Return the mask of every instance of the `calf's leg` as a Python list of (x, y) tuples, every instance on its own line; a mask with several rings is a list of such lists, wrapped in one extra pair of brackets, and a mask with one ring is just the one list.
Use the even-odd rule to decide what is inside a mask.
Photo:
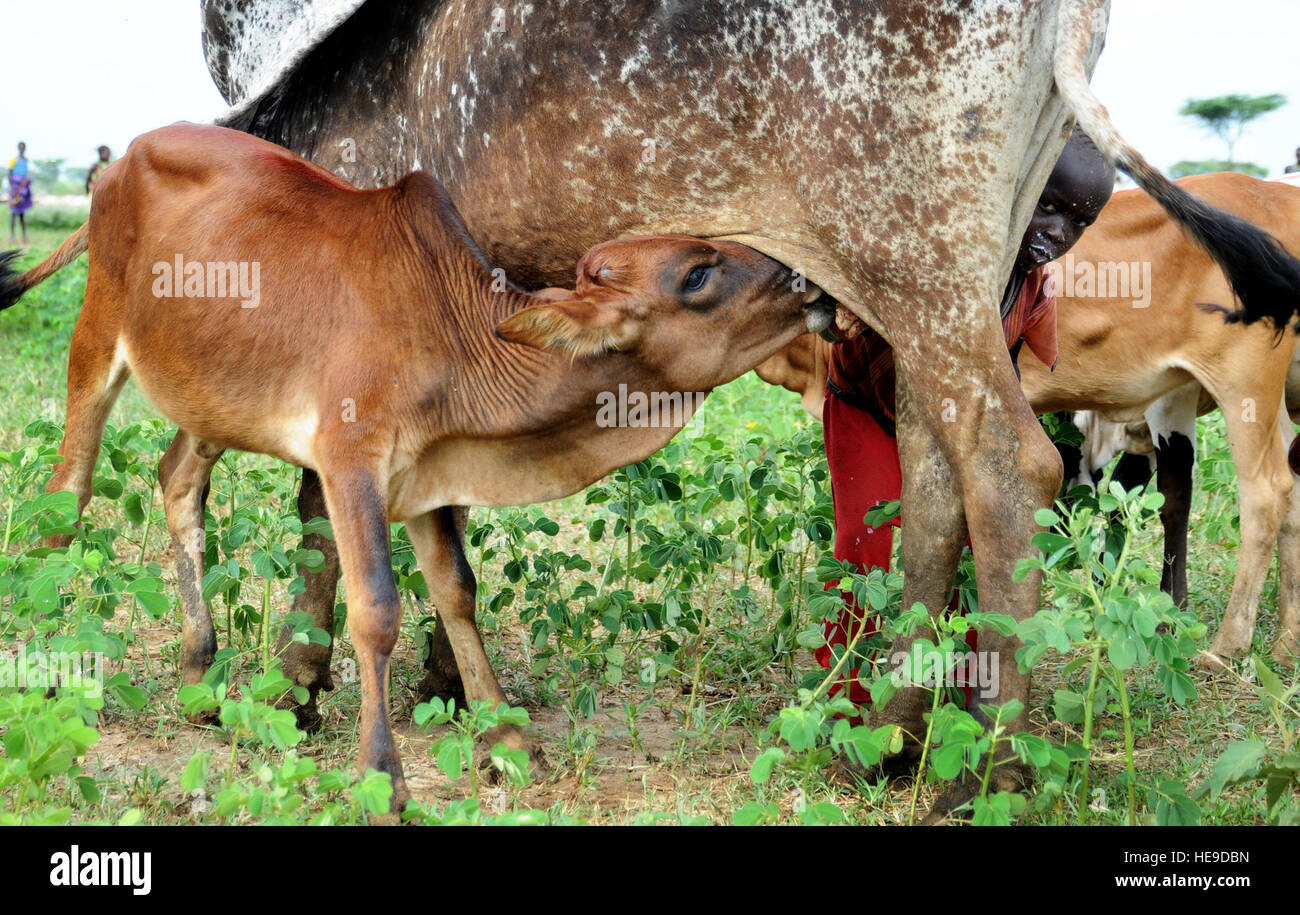
[[(445, 617), (449, 611), (443, 609), (441, 605), (434, 604), (439, 614), (432, 634), (431, 650), (425, 664), (426, 672), (416, 691), (416, 702), (426, 702), (435, 697), (456, 702), (459, 707), (465, 707), (466, 693), (448, 633)], [(467, 507), (453, 507), (452, 512), (458, 541), (463, 545), (469, 512)]]
[(201, 595), (201, 583), (204, 572), (204, 506), (209, 488), (210, 472), (224, 450), (179, 429), (176, 435), (160, 462), (158, 471), (168, 529), (172, 539), (183, 614), (181, 658), (182, 683), (188, 685), (199, 683), (212, 662), (216, 651), (216, 638), (210, 607)]
[[(116, 359), (116, 327), (102, 317), (94, 291), (97, 284), (92, 276), (83, 309), (73, 333), (69, 357), (65, 433), (59, 451), (64, 460), (56, 465), (46, 488), (47, 492), (71, 491), (76, 494), (78, 518), (91, 498), (94, 469), (107, 419), (129, 373), (124, 363)], [(73, 538), (69, 533), (46, 537), (46, 545), (52, 547), (67, 546)]]
[[(462, 676), (467, 700), (487, 700), (494, 706), (508, 701), (493, 672), (475, 623), (476, 579), (463, 551), (462, 527), (457, 520), (454, 508), (444, 507), (407, 521), (407, 529), (432, 598), (438, 610), (440, 626), (445, 624), (448, 639), (454, 651), (456, 664)], [(512, 749), (526, 748), (521, 729), (512, 725), (503, 725), (486, 733), (483, 738), (488, 745), (501, 741)]]
[[(386, 504), (386, 483), (376, 471), (363, 465), (324, 467), (320, 475), (337, 543), (348, 604), (348, 625), (358, 660), (362, 707), (361, 711), (359, 767), (362, 772), (372, 768), (390, 774), (394, 792), (390, 807), (399, 812), (409, 798), (399, 757), (388, 718), (388, 663), (400, 631), (401, 605), (392, 570)], [(320, 442), (321, 451), (328, 453), (344, 450)]]
[[(300, 567), (306, 588), (294, 598), (293, 611), (308, 613), (314, 620), (316, 626), (332, 636), (329, 645), (301, 644), (291, 640), (292, 629), (286, 626), (281, 632), (278, 648), (283, 660), (283, 670), (286, 677), (309, 691), (309, 700), (299, 707), (290, 695), (286, 700), (296, 713), (299, 727), (310, 732), (319, 729), (322, 720), (317, 705), (318, 691), (334, 689), (330, 668), (332, 655), (335, 608), (339, 570), (339, 553), (334, 541), (322, 534), (312, 533), (303, 537), (303, 549), (319, 550), (325, 558), (324, 566), (318, 573)], [(327, 517), (328, 513), (319, 476), (312, 470), (304, 468), (297, 504), (299, 516), (304, 524), (317, 517)]]

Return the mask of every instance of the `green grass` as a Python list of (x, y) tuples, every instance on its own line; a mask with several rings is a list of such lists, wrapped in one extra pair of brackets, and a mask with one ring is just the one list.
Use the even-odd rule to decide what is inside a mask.
[[(419, 650), (431, 608), (400, 527), (394, 529), (394, 563), (408, 612), (392, 670), (392, 715), (412, 792), (431, 817), (472, 820), (527, 811), (552, 822), (906, 822), (911, 782), (864, 782), (828, 760), (829, 721), (807, 755), (773, 736), (770, 723), (821, 677), (808, 649), (820, 629), (813, 604), (822, 587), (816, 566), (829, 551), (829, 491), (819, 429), (791, 394), (767, 386), (751, 374), (713, 394), (687, 434), (629, 474), (614, 474), (587, 492), (545, 506), (472, 513), (469, 559), (480, 575), (480, 626), (503, 688), (532, 718), (531, 732), (545, 750), (546, 769), (527, 784), (470, 785), (438, 764), (450, 738), (446, 725), (427, 730), (413, 725), (411, 692), (421, 676)], [(67, 349), (87, 276), (84, 257), (0, 316), (8, 395), (0, 401), (0, 451), (27, 455), (0, 467), (0, 510), (14, 531), (0, 575), (0, 648), (28, 639), (108, 646), (108, 676), (126, 674), (101, 705), (27, 694), (34, 705), (0, 720), (13, 733), (19, 720), (42, 722), (56, 770), (36, 777), (27, 747), (6, 740), (0, 806), (20, 821), (188, 823), (365, 819), (382, 806), (382, 789), (351, 774), (360, 691), (347, 675), (353, 654), (345, 631), (335, 646), (336, 690), (321, 697), (325, 727), (319, 735), (281, 734), (266, 722), (220, 733), (186, 724), (178, 697), (179, 604), (153, 468), (172, 431), (130, 385), (113, 413), (72, 574), (59, 579), (52, 611), (36, 615), (42, 576), (65, 567), (40, 549), (33, 513), (49, 474), (36, 449), (57, 446), (63, 420)], [(252, 698), (275, 683), (261, 680), (261, 610), (269, 606), (272, 633), (288, 611), (296, 571), (282, 560), (300, 540), (293, 500), (299, 472), (266, 457), (227, 454), (215, 470), (208, 507), (211, 556), (241, 578), (212, 599), (220, 645), (239, 649), (229, 671), (230, 696)], [(1131, 677), (1136, 768), (1195, 788), (1206, 779), (1228, 741), (1255, 736), (1277, 741), (1278, 725), (1254, 690), (1230, 678), (1195, 674), (1197, 698), (1181, 707), (1164, 696), (1151, 669)], [(1237, 539), (1235, 482), (1219, 416), (1203, 420), (1190, 551), (1190, 607), (1213, 632), (1231, 589)], [(1125, 763), (1118, 705), (1111, 704), (1097, 719), (1090, 786), (1109, 800), (1092, 821), (1122, 823)], [(1053, 692), (1078, 678), (1051, 652), (1035, 668), (1031, 718), (1040, 735), (1061, 745), (1079, 739), (1078, 727), (1058, 720), (1051, 708)], [(1266, 821), (1263, 791), (1243, 786), (1203, 805), (1203, 822), (1234, 824)], [(37, 213), (25, 265), (50, 252), (74, 225), (42, 223)], [(1273, 641), (1276, 583), (1266, 588), (1255, 648), (1263, 654)], [(749, 767), (765, 748), (778, 746), (787, 754), (770, 779), (752, 778)], [(1075, 811), (1064, 801), (1025, 815), (1026, 822), (1074, 822)], [(1154, 564), (1160, 555), (1159, 525), (1148, 525), (1133, 546)], [(53, 731), (78, 720), (98, 736), (86, 746)], [(125, 594), (160, 578), (163, 601)], [(942, 786), (924, 784), (922, 806)]]

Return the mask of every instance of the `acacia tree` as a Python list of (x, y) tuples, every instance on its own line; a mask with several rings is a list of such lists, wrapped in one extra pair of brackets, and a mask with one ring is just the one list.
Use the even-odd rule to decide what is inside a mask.
[(1180, 110), (1181, 115), (1197, 118), (1206, 130), (1223, 140), (1227, 146), (1227, 162), (1234, 162), (1234, 149), (1247, 124), (1261, 116), (1282, 107), (1288, 101), (1284, 95), (1274, 93), (1260, 96), (1250, 96), (1235, 94), (1203, 99), (1189, 99)]

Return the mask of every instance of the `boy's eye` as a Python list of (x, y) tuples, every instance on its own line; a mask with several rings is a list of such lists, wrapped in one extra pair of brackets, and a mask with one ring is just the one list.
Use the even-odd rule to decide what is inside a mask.
[(1043, 212), (1049, 214), (1053, 214), (1056, 212), (1056, 208), (1053, 204), (1049, 203), (1041, 203), (1040, 208)]

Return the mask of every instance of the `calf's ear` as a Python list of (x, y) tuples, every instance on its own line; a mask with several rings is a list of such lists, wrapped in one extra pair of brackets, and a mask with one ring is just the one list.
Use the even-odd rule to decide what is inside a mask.
[(621, 309), (607, 304), (599, 305), (584, 299), (574, 299), (530, 306), (508, 318), (495, 330), (498, 336), (511, 342), (564, 352), (576, 356), (592, 356), (629, 348), (636, 340), (637, 322)]

